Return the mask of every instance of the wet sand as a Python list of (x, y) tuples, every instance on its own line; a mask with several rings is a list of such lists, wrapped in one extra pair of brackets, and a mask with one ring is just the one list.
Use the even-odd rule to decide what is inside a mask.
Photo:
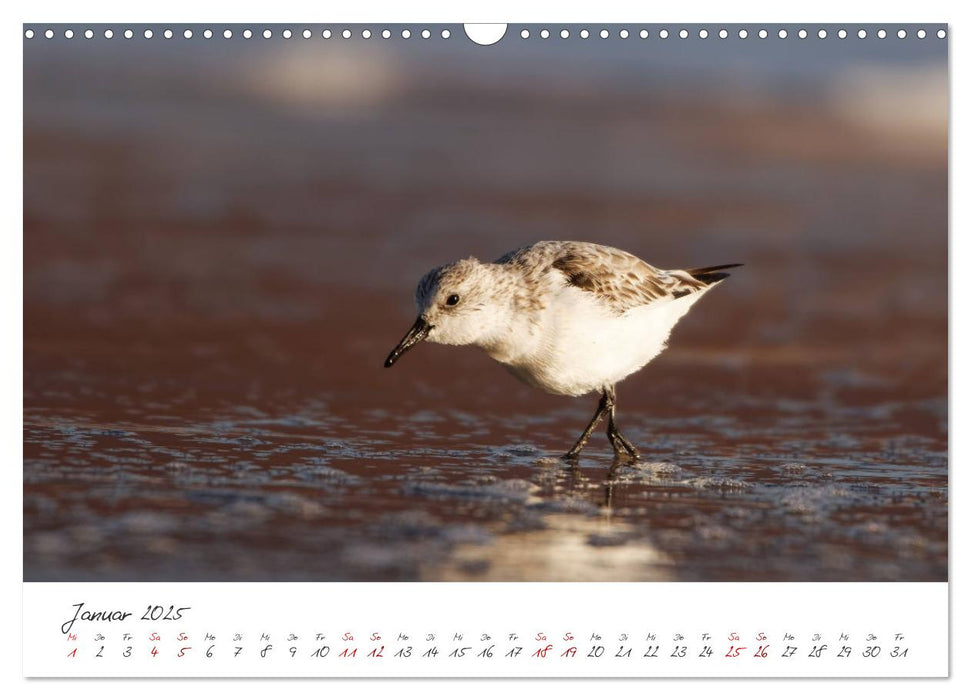
[[(287, 57), (257, 55), (245, 80), (223, 81), (188, 55), (156, 64), (54, 53), (25, 55), (24, 407), (24, 569), (30, 580), (947, 580), (947, 200), (946, 133), (876, 130), (825, 100), (769, 90), (743, 105), (643, 78), (649, 93), (572, 82), (565, 76), (541, 90), (498, 89), (493, 75), (463, 84), (445, 66), (403, 59), (390, 89), (345, 93), (336, 104), (287, 98), (303, 89), (255, 79)], [(599, 433), (576, 468), (558, 461), (594, 411), (596, 400), (549, 397), (524, 387), (475, 349), (421, 346), (388, 371), (381, 362), (413, 320), (411, 296), (419, 276), (436, 264), (472, 254), (487, 260), (526, 242), (550, 238), (593, 240), (622, 247), (664, 267), (746, 263), (680, 323), (667, 353), (618, 388), (620, 428), (642, 450), (642, 462), (615, 465)]]

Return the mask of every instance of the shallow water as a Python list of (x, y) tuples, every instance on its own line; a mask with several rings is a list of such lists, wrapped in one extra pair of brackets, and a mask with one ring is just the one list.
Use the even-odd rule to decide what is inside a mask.
[[(511, 411), (443, 407), (453, 389), (448, 377), (421, 399), (390, 395), (376, 408), (340, 407), (340, 398), (308, 398), (294, 388), (277, 393), (255, 381), (243, 406), (199, 395), (219, 382), (211, 377), (179, 385), (151, 381), (103, 398), (112, 406), (101, 410), (67, 410), (70, 397), (44, 392), (57, 409), (29, 411), (25, 426), (25, 552), (31, 578), (197, 580), (861, 580), (940, 579), (946, 577), (947, 467), (945, 431), (946, 405), (942, 400), (857, 402), (832, 395), (783, 402), (720, 390), (693, 396), (646, 386), (653, 409), (638, 408), (638, 396), (621, 398), (620, 423), (645, 456), (637, 463), (613, 463), (599, 433), (574, 467), (558, 459), (592, 411), (594, 400), (508, 401)], [(485, 358), (469, 355), (465, 359), (507, 395), (526, 394)], [(407, 357), (397, 372), (428, 372), (428, 358)], [(691, 368), (667, 367), (676, 376)]]
[[(252, 47), (238, 63), (129, 45), (123, 60), (92, 45), (87, 53), (25, 51), (24, 422), (24, 572), (35, 580), (947, 580), (947, 131), (896, 131), (881, 108), (878, 124), (825, 97), (839, 65), (820, 65), (809, 99), (798, 89), (757, 90), (735, 69), (723, 81), (751, 98), (743, 105), (702, 89), (675, 66), (638, 62), (628, 84), (588, 55), (582, 64), (543, 64), (556, 80), (524, 85), (514, 60), (465, 74), (455, 62), (351, 55), (357, 83), (300, 83), (301, 60)], [(618, 388), (620, 428), (642, 451), (643, 461), (614, 465), (600, 433), (574, 468), (558, 460), (592, 415), (597, 400), (546, 397), (517, 382), (476, 350), (420, 346), (389, 371), (380, 364), (413, 320), (411, 290), (427, 268), (471, 253), (485, 259), (540, 238), (586, 239), (616, 245), (664, 267), (746, 263), (678, 325), (667, 353)], [(274, 81), (283, 64), (295, 83)], [(947, 72), (942, 61), (919, 69)]]

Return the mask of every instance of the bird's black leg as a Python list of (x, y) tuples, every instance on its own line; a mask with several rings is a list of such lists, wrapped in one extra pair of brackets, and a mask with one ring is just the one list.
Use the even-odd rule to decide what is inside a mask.
[(576, 459), (592, 433), (607, 414), (613, 409), (606, 389), (600, 399), (597, 410), (589, 424), (580, 436), (574, 445), (562, 458), (570, 460)]
[(616, 395), (614, 387), (609, 387), (605, 389), (605, 397), (607, 397), (608, 413), (608, 421), (606, 434), (614, 450), (616, 456), (620, 456), (622, 452), (635, 459), (639, 458), (638, 451), (630, 441), (620, 433), (616, 426), (615, 420), (616, 404)]

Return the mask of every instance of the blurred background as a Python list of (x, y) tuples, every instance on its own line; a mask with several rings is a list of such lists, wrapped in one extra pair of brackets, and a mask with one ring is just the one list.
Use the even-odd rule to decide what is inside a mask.
[[(33, 38), (24, 43), (24, 568), (26, 580), (947, 580), (948, 41), (929, 35), (857, 39), (795, 34), (740, 38), (658, 38), (658, 26), (608, 27), (610, 38), (558, 37), (562, 26), (511, 26), (497, 46), (476, 47), (458, 26), (411, 26), (411, 37), (361, 37), (362, 27), (311, 26), (273, 37), (202, 38), (203, 28), (165, 25), (150, 40), (95, 26), (95, 38)], [(598, 433), (576, 469), (557, 461), (589, 419), (597, 400), (546, 396), (517, 382), (478, 350), (425, 345), (389, 371), (381, 362), (414, 320), (413, 287), (430, 267), (474, 254), (484, 261), (543, 238), (612, 244), (666, 268), (746, 263), (678, 325), (667, 353), (619, 387), (619, 426), (642, 449), (642, 463), (612, 466), (607, 441)]]

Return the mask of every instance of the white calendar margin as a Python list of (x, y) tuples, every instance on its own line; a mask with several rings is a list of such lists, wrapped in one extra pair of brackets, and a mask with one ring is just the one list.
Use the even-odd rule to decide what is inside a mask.
[[(797, 3), (782, 5), (763, 0), (731, 4), (703, 0), (690, 4), (632, 6), (628, 3), (609, 0), (596, 5), (598, 21), (732, 21), (797, 22), (806, 19), (806, 5)], [(568, 5), (539, 0), (529, 6), (502, 0), (455, 9), (455, 5), (439, 0), (424, 3), (426, 21), (590, 21), (591, 9), (584, 4)], [(885, 698), (907, 698), (930, 690), (936, 697), (957, 696), (958, 684), (881, 682), (863, 687), (847, 682), (829, 684), (756, 682), (719, 686), (719, 692), (780, 693), (793, 698), (816, 697), (820, 691), (832, 693), (876, 693)], [(4, 446), (13, 463), (19, 462), (21, 434), (21, 343), (11, 342), (3, 350), (6, 384), (10, 388), (3, 406)], [(328, 21), (413, 21), (415, 8), (383, 0), (374, 0), (366, 4), (335, 3), (325, 8)], [(965, 12), (952, 0), (928, 0), (922, 3), (889, 0), (878, 9), (881, 19), (901, 22), (926, 20), (929, 16), (956, 20)], [(115, 681), (86, 686), (100, 697), (170, 697), (173, 692), (213, 692), (213, 686), (200, 682), (188, 682), (177, 685)], [(138, 6), (116, 0), (93, 0), (85, 6), (85, 14), (91, 22), (114, 21), (149, 22), (157, 19), (158, 7), (149, 2)], [(21, 328), (22, 270), (20, 244), (14, 239), (7, 251), (3, 284), (6, 297), (15, 301), (4, 308), (5, 327)], [(17, 231), (22, 223), (21, 159), (8, 158), (3, 177), (4, 207), (9, 231)], [(447, 692), (474, 698), (538, 686), (503, 684), (456, 685), (447, 681), (409, 685), (429, 697)], [(287, 1), (259, 8), (259, 18), (265, 22), (320, 15), (319, 6), (306, 0)], [(965, 111), (969, 89), (966, 53), (959, 42), (952, 44), (953, 78), (954, 113)], [(954, 315), (951, 338), (955, 352), (968, 346), (967, 289), (956, 284), (951, 291)], [(216, 687), (217, 692), (232, 691), (237, 698), (264, 697), (266, 693), (321, 688), (303, 684), (257, 684), (229, 681)], [(4, 553), (13, 570), (1, 587), (10, 601), (22, 591), (27, 598), (27, 585), (21, 590), (21, 540), (16, 537), (5, 538)], [(951, 366), (952, 404), (949, 417), (952, 427), (961, 427), (970, 384), (960, 362)], [(21, 519), (20, 473), (11, 469), (5, 494), (4, 521), (9, 532), (20, 532)], [(20, 100), (21, 56), (20, 41), (4, 44), (3, 77), (13, 100)], [(860, 20), (859, 8), (836, 0), (816, 0), (811, 7), (814, 18), (824, 22)], [(171, 16), (185, 22), (209, 21), (213, 8), (184, 0), (171, 0), (166, 7)], [(6, 680), (13, 679), (13, 666), (29, 655), (20, 646), (21, 638), (14, 633), (0, 640)], [(76, 11), (76, 4), (53, 0), (31, 9), (31, 19), (54, 21)], [(37, 697), (63, 697), (65, 686), (29, 684), (22, 678), (19, 687), (11, 681), (8, 686)], [(219, 18), (227, 22), (252, 21), (256, 11), (246, 4), (220, 7)], [(595, 685), (572, 683), (541, 686), (544, 691), (554, 691), (562, 697), (587, 697)], [(328, 690), (356, 693), (388, 689), (375, 683), (329, 683)], [(959, 236), (950, 241), (955, 270), (970, 257)], [(952, 185), (966, 179), (968, 158), (951, 160)], [(951, 432), (953, 459), (969, 454), (960, 429)], [(706, 684), (654, 683), (652, 692), (705, 688)], [(26, 20), (23, 7), (13, 4), (2, 10), (10, 25)], [(8, 133), (20, 133), (19, 110), (11, 109), (3, 118)], [(959, 579), (968, 568), (963, 557), (952, 558), (951, 580)], [(952, 200), (955, 230), (967, 219), (960, 201)], [(953, 137), (952, 156), (968, 156), (966, 140)], [(964, 657), (965, 637), (958, 632), (953, 639), (955, 659)], [(610, 692), (637, 692), (644, 686), (613, 682)], [(956, 630), (966, 627), (959, 596), (954, 609)], [(964, 518), (958, 510), (950, 522), (956, 530)], [(960, 474), (951, 474), (952, 489), (960, 482)], [(33, 622), (24, 616), (25, 629)]]
[[(628, 584), (532, 583), (24, 583), (24, 675), (28, 677), (947, 677), (948, 673), (948, 591), (946, 583), (656, 583)], [(83, 602), (85, 610), (124, 610), (134, 613), (126, 622), (75, 622), (76, 642), (62, 635), (61, 625), (74, 616), (74, 604)], [(148, 606), (192, 607), (177, 621), (140, 621)], [(738, 659), (725, 658), (733, 631), (746, 649)], [(647, 633), (655, 633), (658, 658), (643, 659)], [(760, 632), (771, 646), (766, 660), (753, 658)], [(630, 658), (615, 658), (621, 633), (629, 635)], [(677, 632), (689, 650), (684, 658), (670, 658)], [(595, 642), (606, 647), (600, 659), (586, 657)], [(810, 658), (809, 649), (816, 644), (828, 645), (821, 658)], [(878, 658), (862, 658), (865, 646), (880, 645)], [(395, 650), (412, 645), (412, 658), (395, 658)], [(491, 659), (475, 656), (491, 643), (496, 645)], [(910, 649), (905, 658), (889, 656), (893, 646)], [(330, 646), (327, 658), (313, 659), (313, 649)], [(787, 643), (798, 648), (792, 658), (779, 657)], [(849, 659), (836, 657), (844, 643), (854, 649)], [(547, 643), (553, 646), (544, 659), (531, 656)], [(457, 647), (470, 647), (463, 659), (448, 656)], [(574, 659), (559, 656), (572, 644), (579, 648)], [(384, 645), (384, 658), (369, 658), (367, 652)], [(355, 658), (340, 658), (343, 648), (359, 649)], [(697, 657), (704, 643), (714, 650), (709, 658)], [(432, 645), (440, 651), (434, 659), (420, 656)], [(504, 656), (514, 645), (523, 647), (518, 658)], [(402, 631), (410, 636), (408, 643), (396, 641)], [(339, 640), (344, 633), (353, 634), (353, 643)], [(122, 657), (123, 647), (131, 645), (132, 656)], [(244, 635), (241, 643), (230, 640), (236, 632)], [(424, 641), (429, 632), (437, 635), (434, 643)], [(162, 638), (155, 643), (148, 640), (153, 631)], [(205, 633), (215, 634), (216, 640), (203, 642)], [(576, 638), (572, 643), (562, 641), (568, 632)], [(239, 657), (232, 654), (236, 646), (244, 647)], [(212, 658), (205, 650), (215, 642)], [(265, 658), (259, 651), (272, 644)], [(176, 653), (191, 646), (181, 659)], [(785, 643), (786, 632), (796, 639)], [(712, 637), (702, 643), (703, 631)]]

